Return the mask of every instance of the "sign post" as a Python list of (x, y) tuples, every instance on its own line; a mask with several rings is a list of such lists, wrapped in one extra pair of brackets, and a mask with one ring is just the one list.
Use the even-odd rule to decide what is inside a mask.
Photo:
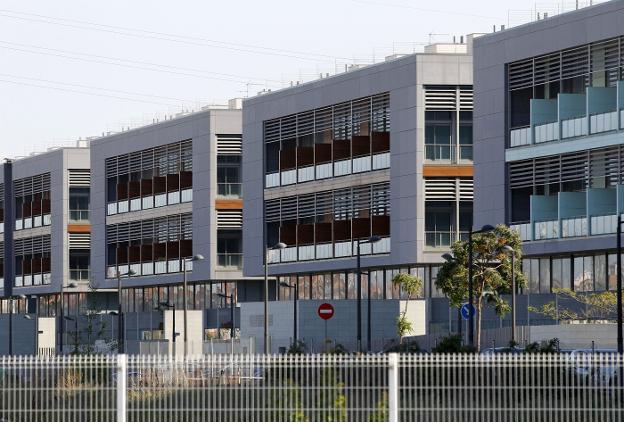
[(460, 313), (466, 324), (466, 331), (468, 331), (468, 321), (470, 320), (471, 314), (473, 317), (476, 313), (476, 309), (473, 304), (465, 303), (460, 307)]
[(334, 313), (334, 308), (331, 304), (327, 303), (323, 303), (317, 308), (317, 313), (320, 318), (324, 320), (324, 348), (327, 353), (328, 334), (327, 333), (327, 321), (333, 317)]

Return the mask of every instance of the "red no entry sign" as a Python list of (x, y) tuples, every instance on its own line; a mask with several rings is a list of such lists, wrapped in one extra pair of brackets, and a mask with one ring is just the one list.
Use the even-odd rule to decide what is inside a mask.
[(317, 312), (320, 318), (325, 319), (323, 320), (328, 320), (333, 317), (334, 313), (334, 308), (331, 304), (327, 303), (322, 303), (318, 308)]

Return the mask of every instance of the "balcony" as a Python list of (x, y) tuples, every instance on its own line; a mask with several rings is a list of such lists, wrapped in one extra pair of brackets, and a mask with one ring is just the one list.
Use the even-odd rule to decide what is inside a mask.
[[(193, 191), (191, 187), (187, 189), (177, 190), (166, 193), (160, 193), (116, 201), (107, 203), (107, 214), (108, 216), (130, 212), (137, 211), (178, 204), (192, 202), (193, 198)], [(87, 212), (87, 220), (88, 218), (88, 211), (84, 210)], [(72, 219), (70, 211), (70, 221)], [(45, 215), (44, 217), (44, 226), (45, 224)]]
[(89, 221), (89, 210), (70, 210), (69, 215), (69, 221), (74, 222), (85, 222)]
[[(268, 256), (268, 264), (294, 262), (300, 262), (338, 258), (351, 257), (357, 255), (357, 247), (355, 239), (346, 241), (339, 241), (332, 243), (325, 243), (313, 245), (305, 245), (288, 247), (282, 250), (270, 250)], [(384, 237), (374, 244), (362, 243), (360, 249), (360, 254), (364, 256), (374, 254), (385, 254), (390, 253), (390, 237)]]
[(510, 148), (555, 141), (559, 141), (584, 136), (618, 130), (624, 127), (624, 81), (618, 81), (617, 87), (587, 87), (585, 93), (577, 94), (559, 93), (556, 99), (530, 99), (530, 126), (511, 128), (509, 144)]
[(242, 191), (242, 183), (218, 183), (217, 186), (218, 190), (217, 191), (217, 195), (223, 197), (233, 197), (240, 198)]
[(240, 270), (242, 267), (242, 253), (218, 253), (217, 257), (218, 259), (217, 264), (219, 268), (224, 269), (233, 269)]

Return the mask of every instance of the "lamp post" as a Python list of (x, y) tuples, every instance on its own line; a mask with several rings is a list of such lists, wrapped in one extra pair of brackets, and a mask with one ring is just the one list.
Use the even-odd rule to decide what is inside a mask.
[(137, 273), (134, 270), (130, 269), (127, 272), (121, 273), (118, 266), (116, 272), (117, 279), (118, 301), (118, 353), (123, 355), (124, 351), (124, 333), (123, 321), (122, 300), (122, 287), (121, 278), (128, 276), (133, 276)]
[(164, 308), (172, 309), (173, 311), (172, 322), (172, 340), (173, 344), (172, 351), (174, 356), (175, 356), (176, 350), (176, 338), (178, 335), (178, 333), (176, 333), (176, 319), (175, 302), (172, 304), (168, 302), (160, 302), (158, 307), (155, 309), (161, 310)]
[(13, 355), (13, 332), (12, 321), (13, 323), (12, 317), (14, 310), (14, 301), (16, 298), (19, 299), (25, 299), (26, 297), (25, 295), (21, 294), (16, 296), (11, 296), (9, 299), (9, 307), (10, 305), (9, 313), (9, 328), (8, 332), (9, 336), (9, 342), (8, 346), (9, 350), (9, 355)]
[(184, 348), (184, 356), (186, 357), (188, 353), (188, 322), (187, 313), (188, 309), (187, 300), (187, 262), (195, 262), (204, 260), (203, 255), (197, 254), (190, 258), (183, 258), (183, 322), (184, 334), (183, 338)]
[(509, 254), (511, 258), (511, 290), (512, 296), (511, 305), (512, 309), (511, 315), (512, 319), (511, 332), (511, 342), (514, 346), (516, 343), (516, 291), (515, 268), (515, 251), (510, 245), (506, 245), (501, 248), (505, 253)]
[(290, 289), (294, 289), (293, 306), (293, 345), (296, 345), (298, 340), (297, 331), (297, 310), (298, 288), (298, 282), (291, 284), (284, 282), (280, 282), (281, 287), (282, 286)]
[(268, 266), (269, 254), (271, 250), (281, 250), (287, 247), (286, 243), (280, 242), (274, 246), (265, 250), (264, 263), (264, 329), (264, 353), (267, 354), (269, 353), (268, 336), (268, 325), (269, 320), (268, 311)]
[(494, 230), (494, 227), (490, 225), (485, 225), (479, 230), (473, 231), (472, 226), (469, 232), (468, 247), (468, 257), (469, 261), (468, 266), (468, 290), (469, 316), (468, 339), (470, 346), (474, 347), (474, 325), (473, 298), (474, 294), (473, 267), (473, 245), (472, 238), (473, 234), (485, 233)]
[(65, 316), (64, 309), (64, 291), (65, 287), (72, 288), (76, 288), (78, 284), (71, 282), (66, 287), (62, 281), (60, 291), (60, 325), (59, 329), (60, 339), (59, 343), (60, 347), (60, 354), (64, 353), (63, 352), (64, 346), (64, 324), (65, 326), (64, 317)]
[[(362, 353), (362, 346), (361, 307), (362, 293), (361, 270), (361, 255), (360, 248), (361, 244), (372, 244), (377, 242), (382, 239), (378, 236), (372, 236), (364, 240), (358, 239), (356, 242), (356, 255), (357, 299), (357, 347), (359, 352)], [(368, 278), (368, 296), (367, 309), (368, 313), (367, 318), (367, 351), (371, 351), (371, 301), (370, 294), (371, 286), (370, 275)]]
[(216, 295), (226, 300), (226, 304), (228, 299), (230, 300), (231, 325), (230, 336), (231, 336), (230, 340), (233, 340), (235, 336), (234, 331), (235, 330), (234, 323), (235, 320), (234, 315), (234, 294), (232, 293), (229, 295), (219, 293)]
[[(616, 294), (617, 316), (617, 335), (618, 353), (624, 353), (623, 318), (622, 301), (622, 245), (621, 241), (622, 233), (622, 225), (624, 222), (621, 217), (621, 215), (618, 215), (617, 234), (617, 288)], [(624, 377), (620, 376), (621, 381), (624, 382)]]

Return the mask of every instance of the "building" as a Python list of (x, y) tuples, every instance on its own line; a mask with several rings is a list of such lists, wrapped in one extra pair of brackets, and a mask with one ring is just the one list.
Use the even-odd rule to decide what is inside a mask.
[[(287, 248), (268, 252), (268, 273), (280, 279), (279, 300), (292, 298), (292, 286), (297, 282), (300, 299), (344, 300), (357, 298), (355, 269), (358, 243), (362, 242), (363, 296), (378, 299), (400, 299), (406, 296), (391, 284), (393, 275), (400, 271), (410, 271), (421, 276), (426, 283), (421, 297), (441, 297), (434, 284), (442, 254), (469, 229), (472, 219), (472, 66), (471, 46), (473, 35), (464, 43), (428, 45), (423, 53), (389, 57), (382, 63), (360, 68), (353, 68), (344, 73), (279, 91), (264, 93), (243, 102), (243, 144), (244, 224), (243, 243), (244, 271), (247, 276), (262, 276), (266, 250), (279, 242), (285, 243)], [(381, 239), (372, 245), (364, 241), (376, 235)], [(370, 278), (371, 290), (366, 289)]]
[[(242, 233), (241, 150), (241, 111), (233, 101), (230, 107), (211, 108), (91, 141), (92, 187), (91, 199), (93, 247), (92, 252), (92, 284), (99, 289), (117, 289), (117, 274), (123, 278), (123, 311), (131, 313), (152, 312), (163, 303), (183, 309), (183, 273), (186, 265), (188, 310), (199, 310), (230, 307), (231, 294), (237, 302), (254, 299), (262, 292), (260, 283), (242, 279)], [(199, 254), (205, 258), (197, 262), (190, 259)]]
[(601, 291), (615, 288), (615, 235), (618, 218), (624, 211), (622, 150), (624, 121), (623, 43), (624, 3), (608, 2), (482, 37), (474, 43), (475, 83), (475, 225), (505, 223), (519, 230), (524, 241), (524, 268), (529, 280), (528, 294), (537, 294), (547, 299), (553, 288), (571, 288), (577, 291)]
[[(90, 189), (90, 156), (87, 142), (79, 141), (76, 147), (51, 149), (44, 153), (36, 153), (24, 158), (6, 161), (3, 165), (0, 184), (2, 192), (2, 219), (0, 227), (3, 231), (2, 260), (3, 288), (2, 293), (2, 314), (10, 311), (10, 297), (16, 297), (14, 312), (38, 312), (42, 316), (60, 315), (60, 291), (70, 284), (75, 285), (65, 297), (65, 312), (73, 313), (86, 309), (90, 294), (90, 216), (89, 211)], [(30, 300), (20, 298), (23, 294)], [(106, 301), (106, 295), (99, 299)]]

